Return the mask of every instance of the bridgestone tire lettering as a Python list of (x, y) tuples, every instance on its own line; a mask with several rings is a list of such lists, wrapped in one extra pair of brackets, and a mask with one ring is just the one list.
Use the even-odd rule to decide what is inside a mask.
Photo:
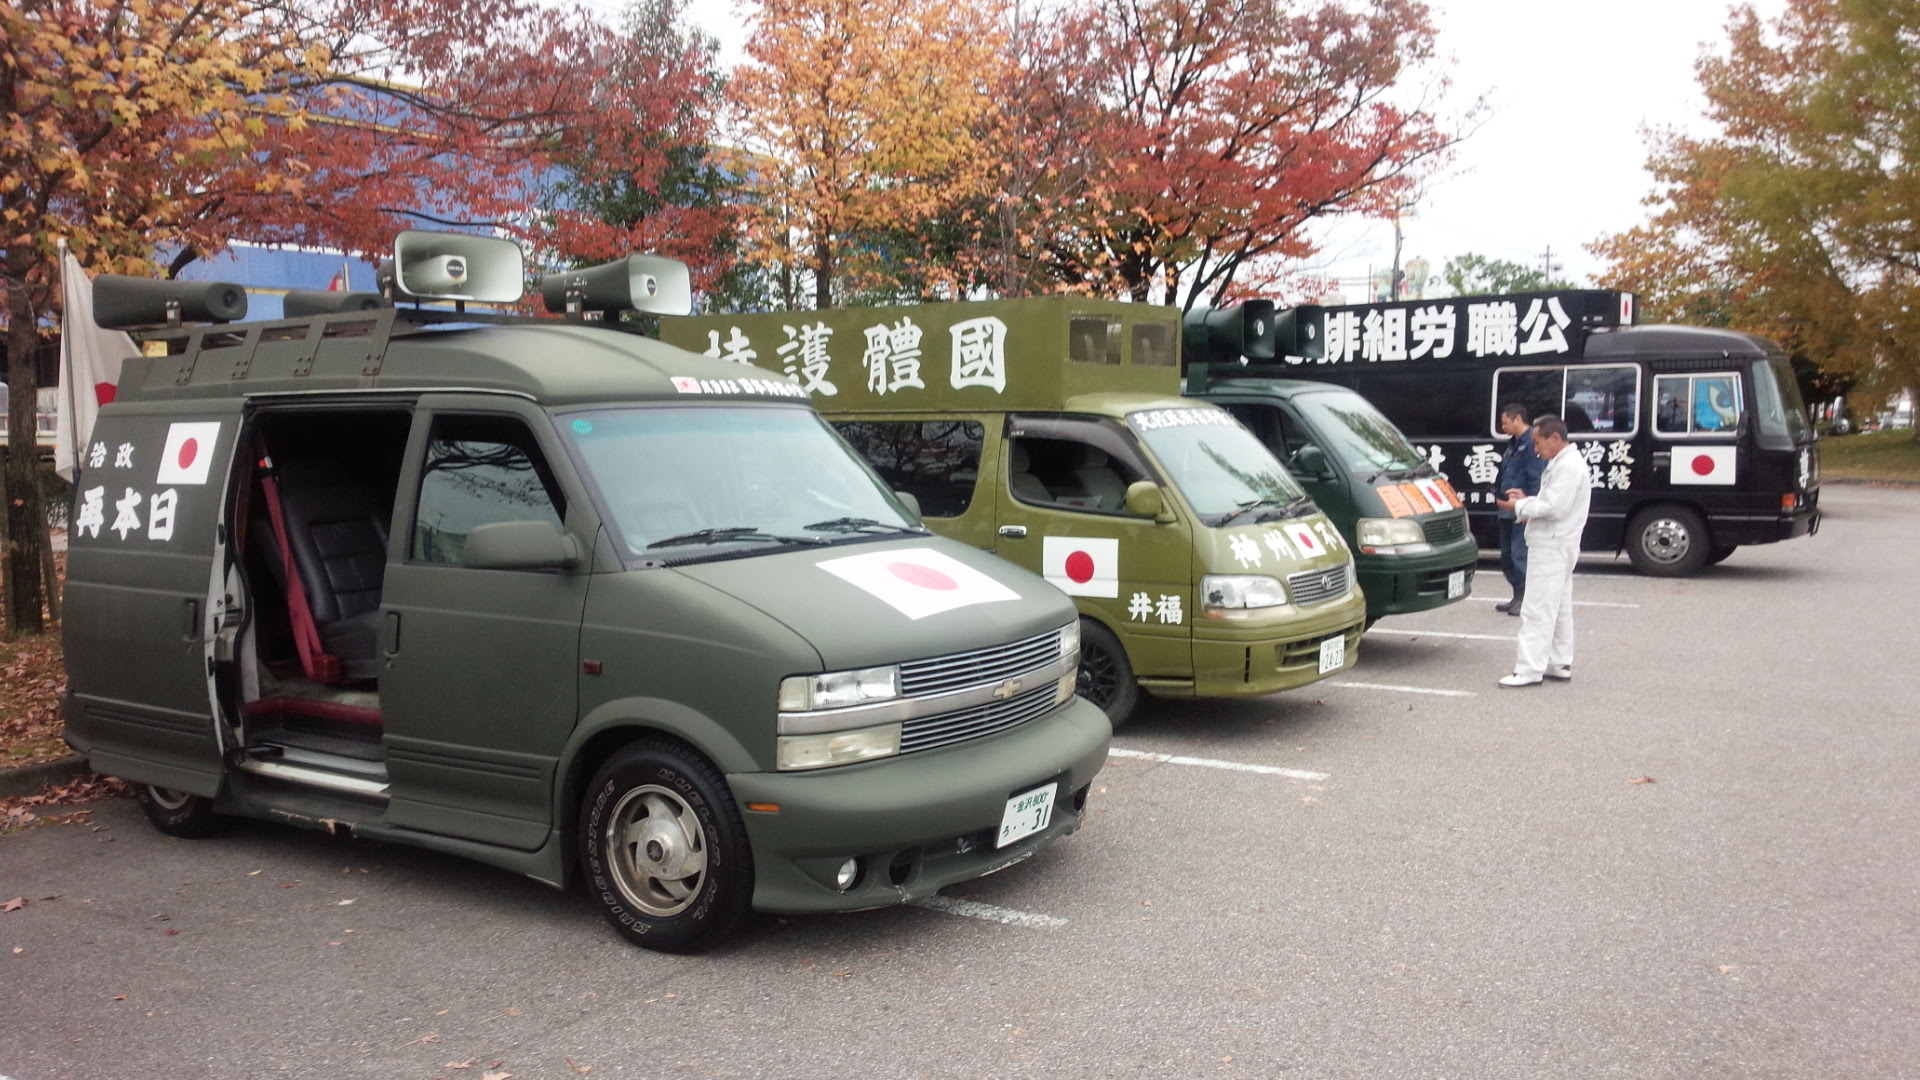
[[(589, 891), (614, 927), (630, 941), (661, 952), (692, 953), (710, 949), (732, 934), (749, 914), (753, 885), (752, 861), (744, 824), (723, 778), (711, 764), (683, 744), (663, 739), (646, 739), (619, 750), (596, 773), (580, 816), (581, 859)], [(627, 851), (608, 841), (614, 830), (629, 837), (634, 829), (648, 839)], [(695, 871), (682, 864), (684, 855), (696, 852)]]

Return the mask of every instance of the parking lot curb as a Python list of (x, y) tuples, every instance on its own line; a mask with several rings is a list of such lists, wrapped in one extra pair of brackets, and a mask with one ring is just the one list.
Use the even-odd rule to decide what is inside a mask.
[(28, 765), (17, 768), (0, 770), (0, 798), (35, 794), (48, 788), (70, 783), (86, 776), (90, 772), (86, 758), (76, 753), (53, 761)]

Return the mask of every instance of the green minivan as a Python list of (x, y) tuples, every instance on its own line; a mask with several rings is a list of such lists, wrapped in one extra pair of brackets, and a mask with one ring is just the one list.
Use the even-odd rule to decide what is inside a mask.
[(1081, 626), (1072, 603), (1035, 574), (926, 530), (782, 375), (712, 360), (621, 328), (620, 311), (687, 307), (686, 270), (642, 257), (545, 279), (546, 304), (566, 321), (428, 308), (418, 301), (511, 304), (523, 290), (519, 248), (508, 242), (409, 231), (397, 240), (385, 294), (289, 293), (285, 320), (246, 323), (238, 287), (101, 278), (95, 307), (102, 325), (144, 329), (151, 356), (127, 358), (117, 400), (100, 411), (76, 484), (65, 622), (67, 739), (98, 771), (131, 781), (151, 822), (172, 835), (199, 836), (242, 816), (457, 853), (561, 887), (582, 880), (615, 928), (640, 946), (687, 953), (720, 943), (752, 912), (839, 912), (902, 903), (1018, 862), (1077, 828), (1112, 731), (1104, 714), (1075, 693)]

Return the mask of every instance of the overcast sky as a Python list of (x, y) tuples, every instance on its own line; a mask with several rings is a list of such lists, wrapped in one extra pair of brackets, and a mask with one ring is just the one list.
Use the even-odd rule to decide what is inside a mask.
[[(1706, 44), (1720, 52), (1730, 5), (1724, 0), (1610, 0), (1606, 3), (1568, 3), (1561, 0), (1432, 0), (1441, 54), (1454, 58), (1447, 109), (1457, 112), (1482, 95), (1490, 105), (1483, 121), (1461, 146), (1451, 167), (1429, 184), (1421, 202), (1404, 222), (1403, 261), (1424, 255), (1437, 273), (1446, 259), (1470, 252), (1539, 266), (1549, 248), (1561, 274), (1583, 284), (1601, 267), (1583, 245), (1645, 220), (1647, 126), (1704, 130), (1693, 64)], [(1341, 280), (1353, 300), (1361, 300), (1368, 272), (1392, 264), (1393, 231), (1390, 223), (1353, 221), (1322, 230), (1325, 252), (1308, 270)], [(691, 0), (690, 17), (722, 43), (724, 65), (740, 62), (746, 26), (732, 0)], [(1757, 0), (1757, 8), (1768, 18), (1778, 15), (1784, 0)], [(623, 0), (589, 0), (600, 10), (617, 11)]]

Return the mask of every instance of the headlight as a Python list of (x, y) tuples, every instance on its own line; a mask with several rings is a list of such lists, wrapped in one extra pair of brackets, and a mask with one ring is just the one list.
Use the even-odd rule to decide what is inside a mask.
[(1423, 530), (1417, 522), (1399, 518), (1362, 518), (1357, 520), (1355, 534), (1360, 551), (1369, 554), (1418, 554), (1432, 551), (1431, 544), (1426, 541)]
[(780, 736), (777, 740), (777, 769), (784, 771), (814, 769), (897, 755), (900, 750), (902, 726), (899, 722), (870, 727), (811, 735)]
[(1247, 609), (1279, 606), (1287, 602), (1285, 591), (1280, 581), (1264, 575), (1204, 575), (1201, 584), (1203, 607), (1207, 609)]
[(1062, 659), (1076, 664), (1080, 649), (1081, 629), (1077, 619), (1061, 628), (1060, 634), (1060, 655)]
[(804, 712), (853, 706), (894, 699), (900, 696), (899, 670), (896, 665), (805, 676), (794, 676), (781, 680), (778, 696), (778, 708), (784, 712)]

